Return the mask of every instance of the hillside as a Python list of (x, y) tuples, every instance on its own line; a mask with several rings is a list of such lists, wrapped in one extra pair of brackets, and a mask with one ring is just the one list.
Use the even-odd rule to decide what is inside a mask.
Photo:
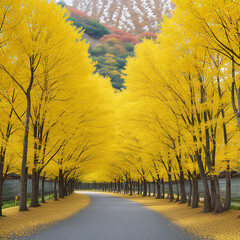
[(134, 47), (137, 43), (141, 42), (143, 38), (154, 39), (157, 37), (156, 33), (148, 31), (144, 31), (139, 34), (133, 34), (127, 31), (117, 28), (106, 23), (102, 23), (98, 20), (87, 14), (74, 7), (65, 3), (70, 1), (59, 1), (58, 4), (68, 9), (70, 14), (68, 21), (71, 21), (73, 25), (80, 29), (81, 28), (85, 31), (83, 36), (90, 44), (89, 52), (91, 57), (96, 64), (96, 71), (101, 75), (110, 77), (113, 88), (120, 90), (125, 89), (124, 82), (122, 75), (122, 71), (125, 67), (128, 56), (134, 57)]
[(135, 35), (139, 34), (143, 32), (157, 32), (159, 23), (162, 19), (162, 15), (170, 15), (170, 12), (173, 7), (170, 0), (90, 0), (65, 0), (66, 4), (78, 9), (89, 16), (101, 22), (116, 28), (126, 31)]

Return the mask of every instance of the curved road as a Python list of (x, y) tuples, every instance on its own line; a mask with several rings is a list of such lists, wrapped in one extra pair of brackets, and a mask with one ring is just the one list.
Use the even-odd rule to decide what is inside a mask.
[(91, 204), (86, 208), (80, 211), (74, 216), (47, 229), (24, 239), (39, 240), (175, 240), (180, 239), (184, 240), (197, 239), (197, 238), (185, 232), (157, 213), (149, 209), (138, 203), (115, 197), (108, 195), (92, 192), (81, 192), (91, 197)]

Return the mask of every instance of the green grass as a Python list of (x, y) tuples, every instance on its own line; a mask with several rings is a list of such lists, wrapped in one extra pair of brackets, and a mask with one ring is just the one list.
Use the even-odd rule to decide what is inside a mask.
[[(5, 209), (11, 207), (17, 206), (19, 205), (19, 201), (13, 200), (9, 200), (7, 201), (3, 201), (3, 207), (1, 208)], [(45, 195), (45, 200), (53, 199), (54, 198), (54, 194), (49, 194), (51, 195), (47, 194), (49, 195)], [(27, 198), (27, 205), (29, 205), (31, 201), (31, 198)], [(38, 198), (39, 202), (41, 202), (41, 197)]]
[(236, 210), (240, 210), (240, 205), (237, 205), (231, 204), (231, 209)]

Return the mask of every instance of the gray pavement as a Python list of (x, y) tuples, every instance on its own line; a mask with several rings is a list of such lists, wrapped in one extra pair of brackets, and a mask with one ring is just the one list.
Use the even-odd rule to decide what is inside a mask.
[(138, 203), (115, 197), (108, 195), (92, 192), (82, 192), (91, 198), (91, 204), (86, 208), (80, 211), (72, 217), (40, 232), (29, 237), (25, 237), (24, 239), (33, 240), (175, 240), (179, 239), (186, 240), (194, 239), (198, 240), (201, 238), (197, 238), (185, 232), (165, 218), (161, 216), (157, 213), (149, 209)]

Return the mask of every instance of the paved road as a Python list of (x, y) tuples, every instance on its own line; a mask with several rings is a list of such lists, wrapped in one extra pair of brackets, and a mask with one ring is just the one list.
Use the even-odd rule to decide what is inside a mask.
[(174, 240), (181, 239), (183, 240), (198, 239), (185, 232), (157, 213), (149, 209), (138, 203), (115, 197), (103, 194), (91, 192), (85, 192), (91, 199), (91, 204), (86, 208), (82, 210), (72, 217), (39, 233), (37, 233), (24, 239), (33, 240)]

